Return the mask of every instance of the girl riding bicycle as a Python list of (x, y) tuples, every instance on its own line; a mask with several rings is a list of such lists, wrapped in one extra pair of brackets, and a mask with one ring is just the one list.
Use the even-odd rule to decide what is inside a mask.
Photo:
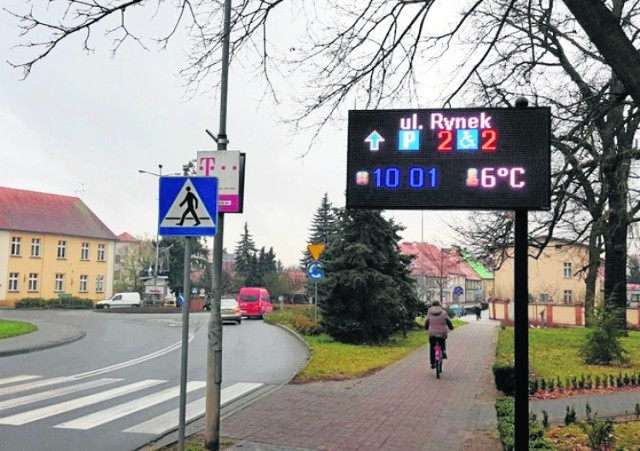
[(448, 334), (448, 330), (453, 330), (454, 326), (449, 318), (447, 313), (440, 305), (440, 301), (433, 301), (432, 305), (428, 310), (425, 323), (425, 327), (428, 331), (429, 335), (430, 351), (430, 358), (431, 368), (435, 368), (435, 346), (437, 342), (439, 342), (443, 353), (443, 358), (447, 359), (446, 348), (446, 341)]

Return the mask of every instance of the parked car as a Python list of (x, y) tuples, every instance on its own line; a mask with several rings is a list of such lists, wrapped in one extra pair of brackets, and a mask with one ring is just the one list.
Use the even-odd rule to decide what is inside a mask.
[(168, 308), (176, 308), (176, 300), (172, 298), (168, 298), (163, 301), (162, 306)]
[(141, 295), (137, 292), (123, 292), (114, 294), (111, 298), (97, 302), (95, 305), (95, 309), (104, 309), (114, 307), (140, 307), (141, 303)]
[(273, 309), (270, 298), (270, 295), (267, 289), (263, 287), (242, 287), (239, 292), (237, 300), (243, 316), (250, 318), (252, 317), (262, 319), (266, 314), (271, 313)]

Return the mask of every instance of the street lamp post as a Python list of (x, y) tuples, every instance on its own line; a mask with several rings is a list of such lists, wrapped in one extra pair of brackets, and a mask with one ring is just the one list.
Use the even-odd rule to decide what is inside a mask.
[[(156, 248), (155, 257), (154, 280), (154, 285), (157, 289), (158, 277), (159, 253), (159, 234), (158, 227), (156, 227)], [(159, 171), (157, 174), (142, 170), (137, 171), (140, 173), (144, 173), (152, 175), (159, 177), (162, 177), (162, 170), (163, 164), (158, 164)]]
[[(159, 231), (157, 226), (156, 229), (156, 248), (155, 259), (154, 280), (154, 284), (157, 289), (158, 278), (159, 260)], [(147, 171), (139, 169), (138, 171), (139, 173), (152, 175), (158, 177), (162, 177), (162, 171), (163, 165), (158, 163), (159, 172), (157, 173)], [(168, 175), (182, 175), (179, 173), (174, 173)], [(165, 290), (163, 289), (163, 295)]]

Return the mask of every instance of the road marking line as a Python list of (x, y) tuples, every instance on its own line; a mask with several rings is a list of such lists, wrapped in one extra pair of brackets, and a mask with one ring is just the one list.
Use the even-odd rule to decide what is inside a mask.
[(0, 385), (4, 385), (13, 383), (18, 382), (40, 378), (42, 376), (32, 375), (19, 375), (21, 376), (17, 376), (0, 379)]
[(150, 387), (166, 382), (162, 380), (145, 380), (120, 387), (103, 392), (60, 403), (47, 406), (22, 413), (0, 418), (0, 424), (13, 425), (21, 425), (53, 416), (62, 413), (74, 410), (104, 401)]
[(0, 411), (12, 408), (65, 395), (78, 392), (80, 391), (105, 385), (122, 380), (123, 379), (97, 379), (99, 380), (90, 381), (74, 385), (25, 396), (9, 399), (0, 403)]
[[(128, 402), (69, 421), (56, 425), (55, 428), (60, 428), (86, 430), (115, 420), (179, 396), (181, 387), (177, 386), (157, 393), (133, 400)], [(187, 383), (187, 392), (189, 392), (206, 386), (206, 381), (192, 381)]]
[[(182, 342), (180, 341), (167, 347), (154, 352), (150, 354), (127, 361), (98, 369), (74, 375), (54, 378), (40, 381), (33, 383), (17, 385), (12, 387), (7, 387), (0, 390), (0, 396), (44, 387), (57, 384), (75, 381), (102, 374), (114, 371), (141, 363), (166, 354), (182, 346)], [(193, 340), (194, 335), (189, 335), (189, 341)]]
[[(162, 434), (178, 426), (179, 413), (179, 409), (175, 409), (171, 411), (142, 423), (124, 430), (124, 432), (155, 434)], [(263, 386), (263, 383), (237, 383), (221, 390), (221, 407), (238, 398)], [(186, 409), (185, 418), (187, 422), (192, 420), (204, 414), (206, 406), (206, 396), (187, 404)]]

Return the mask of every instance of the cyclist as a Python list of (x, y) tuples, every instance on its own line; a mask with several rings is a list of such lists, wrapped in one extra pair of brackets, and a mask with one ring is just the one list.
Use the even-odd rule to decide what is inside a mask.
[(436, 343), (440, 342), (443, 355), (443, 359), (447, 358), (446, 349), (446, 341), (448, 333), (448, 330), (453, 330), (454, 326), (448, 316), (447, 312), (440, 306), (440, 302), (436, 300), (428, 310), (425, 323), (425, 327), (428, 331), (429, 335), (430, 351), (430, 357), (431, 369), (435, 368), (435, 347)]

